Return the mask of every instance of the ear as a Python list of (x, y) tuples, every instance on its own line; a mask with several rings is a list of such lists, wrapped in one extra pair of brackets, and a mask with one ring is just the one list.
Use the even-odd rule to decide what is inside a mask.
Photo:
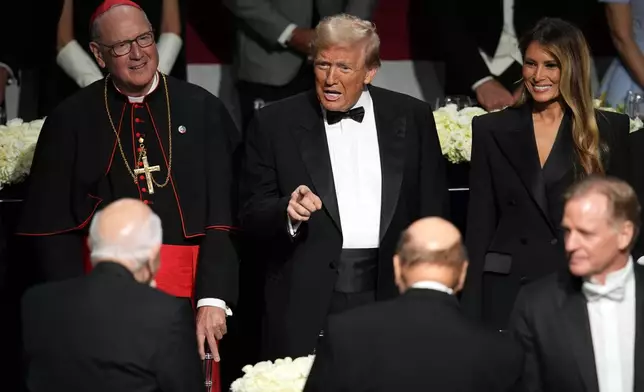
[(368, 69), (368, 70), (365, 76), (364, 83), (365, 84), (370, 84), (373, 80), (378, 70), (377, 66), (372, 68)]
[(458, 282), (454, 290), (455, 293), (461, 291), (463, 287), (466, 280), (469, 263), (468, 261), (464, 261), (459, 275)]
[(160, 266), (160, 251), (161, 247), (160, 245), (151, 249), (149, 257), (149, 267), (152, 274), (151, 278), (153, 278)]
[(620, 251), (626, 250), (632, 242), (635, 230), (632, 222), (627, 221), (622, 223), (619, 231), (618, 232), (618, 247)]
[(100, 50), (100, 46), (96, 43), (94, 42), (90, 42), (90, 49), (94, 56), (98, 64), (101, 68), (105, 68), (106, 64), (104, 60), (103, 55)]
[(394, 255), (393, 261), (394, 273), (395, 283), (399, 289), (400, 292), (403, 292), (405, 289), (404, 281), (402, 275), (400, 259), (398, 255)]

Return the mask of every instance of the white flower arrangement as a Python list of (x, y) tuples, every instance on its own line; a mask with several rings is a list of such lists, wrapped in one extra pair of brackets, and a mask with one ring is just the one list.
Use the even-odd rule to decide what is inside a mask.
[[(603, 99), (595, 99), (593, 102), (595, 108), (600, 110), (607, 111), (611, 112), (624, 113), (623, 107), (614, 108), (607, 106), (603, 106)], [(644, 124), (641, 119), (636, 117), (630, 119), (630, 131), (631, 133), (639, 130), (643, 128)]]
[(474, 117), (487, 113), (484, 109), (477, 107), (469, 107), (458, 110), (457, 104), (450, 104), (441, 107), (433, 112), (442, 153), (450, 162), (455, 163), (469, 162), (471, 157), (472, 129), (471, 123)]
[(40, 132), (44, 122), (44, 119), (25, 122), (21, 119), (17, 118), (7, 122), (7, 125), (0, 126), (0, 189), (8, 185), (15, 184), (23, 181), (30, 171), (35, 149)]
[(243, 368), (244, 376), (234, 381), (231, 386), (231, 392), (302, 392), (314, 360), (314, 355), (293, 359), (289, 357), (282, 359), (277, 359), (274, 363), (270, 361), (266, 361), (260, 362), (254, 365), (248, 365)]

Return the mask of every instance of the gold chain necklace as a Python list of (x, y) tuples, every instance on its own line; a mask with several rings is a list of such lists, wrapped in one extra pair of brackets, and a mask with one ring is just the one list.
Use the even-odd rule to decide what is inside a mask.
[[(150, 175), (155, 185), (160, 188), (166, 187), (171, 177), (172, 155), (172, 135), (170, 105), (166, 78), (164, 74), (160, 73), (163, 80), (165, 91), (166, 104), (168, 117), (168, 131), (169, 149), (168, 170), (166, 178), (163, 184), (158, 184), (150, 172)], [(109, 107), (107, 94), (108, 86), (108, 81), (110, 77), (109, 73), (105, 79), (104, 95), (105, 107), (111, 126), (116, 138), (119, 148), (122, 157), (127, 169), (135, 184), (137, 184), (137, 176), (131, 168), (124, 152), (120, 139), (119, 133), (114, 124)], [(136, 162), (141, 162), (145, 155), (147, 160), (147, 153), (141, 141), (139, 139), (140, 147), (140, 151)]]

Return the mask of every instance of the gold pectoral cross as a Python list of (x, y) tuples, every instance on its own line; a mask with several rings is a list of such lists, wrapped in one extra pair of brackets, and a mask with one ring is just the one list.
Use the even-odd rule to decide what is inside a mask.
[(148, 194), (154, 194), (154, 191), (152, 177), (152, 172), (156, 172), (160, 171), (160, 166), (158, 165), (153, 166), (149, 166), (148, 162), (147, 155), (143, 155), (141, 159), (143, 163), (143, 168), (135, 169), (134, 172), (137, 175), (144, 174), (146, 178), (148, 190)]

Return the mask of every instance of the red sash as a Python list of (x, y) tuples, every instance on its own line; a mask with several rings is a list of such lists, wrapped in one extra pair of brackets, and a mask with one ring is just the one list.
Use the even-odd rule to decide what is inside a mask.
[[(194, 285), (199, 247), (195, 246), (165, 245), (161, 246), (161, 261), (159, 270), (155, 276), (156, 288), (161, 291), (173, 296), (190, 298), (194, 305)], [(211, 378), (212, 382), (212, 392), (220, 392), (220, 373), (219, 364), (213, 361)], [(85, 261), (84, 259), (85, 271), (88, 273), (92, 268), (89, 255), (89, 251), (86, 247)]]

